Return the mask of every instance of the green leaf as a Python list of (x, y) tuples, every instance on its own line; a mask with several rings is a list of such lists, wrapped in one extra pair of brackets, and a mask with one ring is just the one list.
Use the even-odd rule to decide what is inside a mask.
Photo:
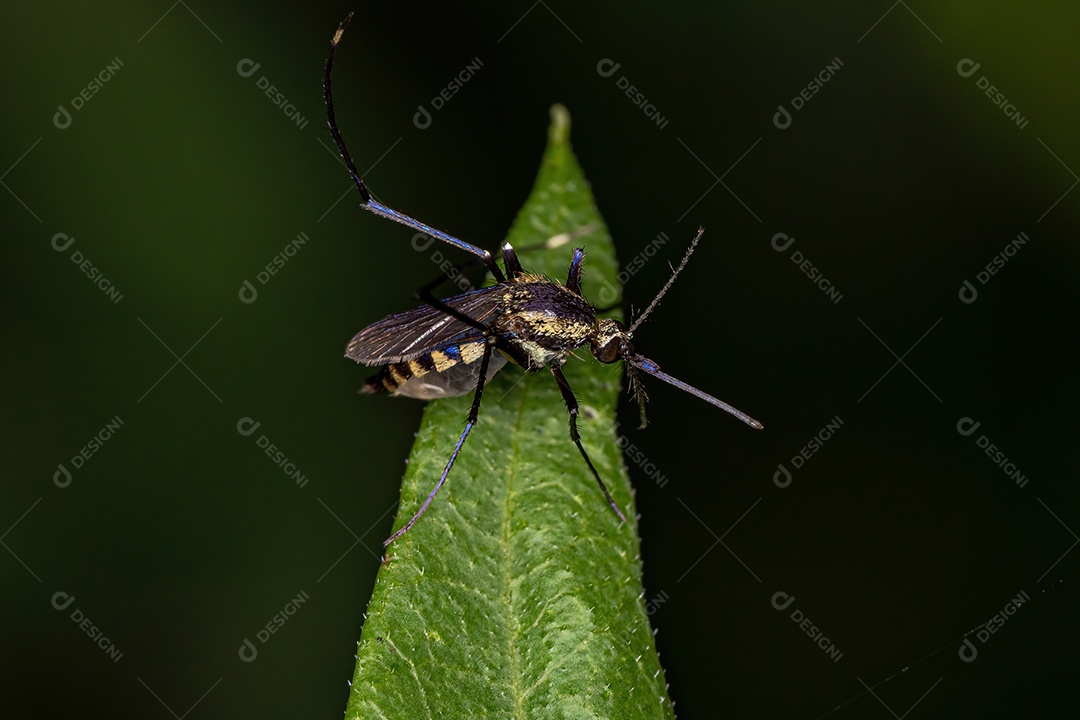
[[(553, 376), (543, 371), (527, 377), (516, 365), (507, 365), (485, 389), (479, 420), (440, 494), (416, 525), (390, 547), (388, 560), (380, 569), (358, 647), (356, 669), (347, 706), (346, 718), (673, 718), (673, 713), (644, 603), (636, 519), (630, 484), (616, 440), (615, 410), (620, 384), (621, 365), (602, 366), (586, 351), (564, 368), (584, 411), (579, 423), (585, 448), (629, 522), (621, 525), (568, 435), (568, 416)], [(564, 281), (573, 245), (586, 247), (584, 294), (600, 305), (619, 301), (614, 249), (569, 142), (569, 117), (564, 107), (554, 106), (547, 148), (534, 189), (507, 238), (517, 248), (543, 242), (554, 235), (586, 228), (587, 233), (561, 248), (524, 254), (524, 267)], [(433, 487), (464, 425), (472, 395), (428, 403), (406, 472), (395, 529), (407, 522)]]

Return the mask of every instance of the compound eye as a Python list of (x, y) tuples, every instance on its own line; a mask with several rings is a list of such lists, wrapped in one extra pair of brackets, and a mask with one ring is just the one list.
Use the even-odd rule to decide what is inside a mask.
[(620, 353), (621, 341), (619, 337), (612, 337), (604, 344), (594, 349), (594, 355), (598, 361), (609, 364), (615, 362), (620, 359)]

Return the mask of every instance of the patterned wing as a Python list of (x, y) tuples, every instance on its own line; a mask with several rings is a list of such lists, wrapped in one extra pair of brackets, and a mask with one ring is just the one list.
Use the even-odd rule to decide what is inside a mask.
[[(419, 358), (450, 346), (477, 343), (483, 336), (478, 329), (430, 305), (423, 305), (412, 310), (391, 315), (368, 326), (355, 335), (347, 346), (346, 356), (357, 362), (371, 366), (392, 364)], [(443, 300), (445, 304), (481, 324), (489, 325), (501, 311), (500, 301), (504, 291), (503, 286), (495, 285)]]

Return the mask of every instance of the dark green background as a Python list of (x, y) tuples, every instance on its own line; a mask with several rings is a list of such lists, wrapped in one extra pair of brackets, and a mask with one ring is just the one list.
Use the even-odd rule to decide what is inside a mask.
[[(651, 427), (638, 432), (630, 403), (622, 408), (626, 436), (668, 482), (661, 487), (629, 458), (641, 515), (647, 596), (678, 715), (815, 718), (850, 700), (834, 717), (1051, 716), (1075, 709), (1077, 536), (1080, 514), (1074, 458), (1080, 388), (1076, 376), (1080, 55), (1074, 38), (1080, 11), (1064, 3), (734, 4), (697, 5), (525, 3), (498, 6), (322, 3), (292, 6), (140, 3), (4, 5), (0, 214), (4, 226), (3, 487), (0, 503), (4, 715), (50, 717), (88, 711), (118, 717), (188, 716), (337, 717), (343, 709), (357, 639), (420, 404), (354, 394), (366, 373), (341, 356), (348, 338), (367, 323), (412, 304), (411, 292), (438, 273), (429, 255), (410, 248), (411, 232), (361, 211), (325, 134), (319, 84), (327, 42), (339, 18), (356, 8), (336, 69), (340, 124), (363, 171), (384, 202), (485, 247), (496, 247), (532, 185), (553, 101), (571, 109), (574, 144), (625, 264), (663, 231), (671, 240), (626, 286), (628, 302), (644, 308), (701, 223), (707, 233), (690, 266), (635, 342), (667, 370), (763, 420), (760, 434), (676, 390), (651, 382)], [(960, 639), (1023, 591), (1032, 598), (968, 662), (958, 659)], [(237, 293), (301, 231), (311, 240), (247, 305)], [(52, 475), (116, 415), (124, 426), (60, 489)], [(844, 425), (782, 490), (772, 477), (834, 417)], [(411, 118), (476, 57), (484, 66), (421, 131)], [(844, 67), (779, 131), (771, 118), (836, 57)], [(61, 131), (52, 117), (116, 57), (124, 65)], [(1031, 240), (985, 287), (974, 276), (1022, 230)], [(124, 294), (115, 305), (68, 259), (77, 248)], [(833, 305), (789, 259), (800, 250), (844, 295)], [(310, 481), (298, 489), (255, 444), (264, 433)], [(78, 608), (124, 653), (115, 664), (69, 618)], [(975, 444), (983, 433), (1030, 479), (1019, 488)], [(844, 654), (834, 663), (789, 618), (802, 610)], [(1029, 121), (1019, 130), (975, 85), (985, 75)], [(660, 130), (615, 85), (625, 75), (669, 122)], [(256, 86), (264, 76), (309, 120), (300, 130)], [(301, 591), (310, 599), (264, 644), (255, 635)], [(980, 289), (972, 305), (957, 298), (965, 278)], [(776, 232), (797, 238), (785, 254), (769, 245)], [(971, 438), (955, 430), (963, 416), (982, 422)], [(243, 416), (262, 423), (251, 438), (235, 430)], [(57, 232), (77, 239), (65, 253), (49, 246)], [(246, 637), (259, 649), (251, 664), (237, 657)], [(796, 596), (785, 612), (769, 604), (777, 591)], [(955, 69), (964, 57), (982, 64), (969, 79)], [(608, 79), (596, 72), (605, 57), (622, 64)], [(76, 597), (65, 612), (50, 604), (58, 591)], [(261, 65), (250, 78), (236, 72), (244, 58)]]

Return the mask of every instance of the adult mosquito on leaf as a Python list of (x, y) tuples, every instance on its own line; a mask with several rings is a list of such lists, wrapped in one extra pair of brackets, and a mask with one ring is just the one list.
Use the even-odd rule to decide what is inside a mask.
[(382, 368), (365, 382), (364, 391), (430, 400), (473, 393), (473, 399), (464, 428), (435, 486), (412, 518), (383, 543), (386, 547), (406, 533), (423, 515), (447, 479), (468, 436), (477, 423), (485, 383), (510, 360), (531, 373), (547, 368), (557, 383), (569, 415), (569, 434), (607, 501), (621, 521), (627, 519), (616, 504), (581, 443), (577, 425), (579, 405), (561, 368), (573, 351), (586, 345), (599, 362), (609, 364), (622, 360), (645, 427), (645, 396), (639, 372), (651, 375), (729, 413), (754, 428), (761, 429), (763, 424), (728, 404), (663, 372), (656, 363), (637, 352), (631, 342), (634, 332), (648, 318), (687, 263), (704, 231), (700, 228), (679, 265), (649, 305), (628, 328), (616, 319), (597, 317), (598, 310), (582, 296), (583, 248), (574, 248), (565, 284), (525, 271), (509, 242), (501, 246), (502, 268), (490, 252), (422, 223), (375, 200), (360, 176), (342, 138), (335, 119), (331, 89), (334, 53), (352, 16), (351, 12), (340, 24), (332, 38), (325, 68), (324, 91), (329, 129), (361, 198), (361, 207), (377, 215), (398, 222), (469, 253), (491, 273), (496, 284), (440, 300), (430, 290), (447, 278), (445, 274), (419, 291), (418, 296), (425, 304), (412, 310), (391, 315), (364, 328), (349, 341), (345, 355), (358, 363)]

